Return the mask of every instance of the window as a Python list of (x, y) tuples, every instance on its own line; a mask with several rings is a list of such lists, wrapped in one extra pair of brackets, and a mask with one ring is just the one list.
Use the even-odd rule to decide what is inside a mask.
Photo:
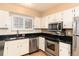
[(23, 18), (21, 17), (13, 17), (13, 27), (19, 29), (19, 28), (23, 28)]
[(27, 29), (32, 29), (32, 17), (24, 16), (17, 15), (13, 15), (12, 18), (12, 28), (15, 29), (19, 30), (22, 29), (22, 30)]
[(25, 29), (32, 28), (32, 19), (30, 19), (26, 18), (25, 21)]

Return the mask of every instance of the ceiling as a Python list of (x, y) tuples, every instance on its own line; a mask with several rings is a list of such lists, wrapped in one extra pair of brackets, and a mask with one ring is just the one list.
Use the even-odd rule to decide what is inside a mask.
[(60, 4), (58, 3), (20, 3), (20, 5), (24, 5), (22, 6), (28, 7), (36, 11), (40, 12), (44, 12), (51, 8), (53, 8), (57, 6), (58, 5)]

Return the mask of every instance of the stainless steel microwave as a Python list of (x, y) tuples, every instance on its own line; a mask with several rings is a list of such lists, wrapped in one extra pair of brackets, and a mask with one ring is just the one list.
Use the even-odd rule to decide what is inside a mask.
[(55, 22), (48, 24), (48, 31), (62, 31), (63, 27), (63, 22)]

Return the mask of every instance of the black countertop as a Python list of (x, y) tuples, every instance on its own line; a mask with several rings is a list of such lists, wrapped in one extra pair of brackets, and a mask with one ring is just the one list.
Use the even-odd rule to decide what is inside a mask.
[[(70, 43), (71, 44), (72, 43), (72, 37), (71, 36), (60, 36), (60, 35), (53, 35), (48, 33), (30, 33), (30, 34), (25, 34), (25, 38), (33, 38), (33, 37), (39, 37), (40, 35), (41, 37), (45, 37), (46, 39), (48, 39), (48, 40), (52, 40), (52, 41), (60, 41), (65, 43)], [(15, 33), (14, 35), (0, 35), (0, 40), (4, 40), (7, 41), (6, 39), (13, 38), (16, 37), (16, 39), (15, 40), (19, 40), (19, 38), (17, 38), (22, 36), (22, 34), (19, 34), (18, 37), (17, 36)], [(9, 41), (9, 40), (8, 41)], [(11, 41), (11, 40), (10, 41)]]

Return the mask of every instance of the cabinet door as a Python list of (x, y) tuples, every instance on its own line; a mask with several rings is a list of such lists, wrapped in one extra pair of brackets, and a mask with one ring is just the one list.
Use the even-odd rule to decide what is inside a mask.
[(41, 28), (41, 24), (40, 21), (42, 21), (40, 17), (35, 17), (34, 20), (34, 28)]
[(48, 23), (49, 22), (50, 23), (55, 22), (62, 21), (63, 15), (62, 17), (63, 13), (61, 12), (60, 12), (53, 14), (49, 15)]
[(68, 44), (60, 42), (59, 45), (59, 55), (62, 56), (70, 56), (71, 54), (70, 48), (70, 44)]
[(50, 16), (51, 15), (42, 17), (41, 23), (41, 27), (44, 28), (48, 28), (48, 24), (49, 24), (51, 20), (50, 21)]
[(63, 28), (72, 28), (72, 24), (74, 15), (73, 13), (73, 9), (68, 9), (70, 10), (65, 10), (63, 13)]
[(9, 42), (5, 42), (4, 55), (5, 56), (17, 56), (18, 54), (17, 55), (17, 50), (18, 46), (17, 48), (17, 42), (15, 41), (7, 41)]
[(45, 16), (43, 17), (42, 18), (40, 22), (40, 26), (41, 28), (45, 28), (45, 20), (46, 22)]
[(58, 12), (57, 15), (57, 21), (63, 21), (63, 12)]
[(52, 13), (49, 17), (48, 21), (49, 23), (47, 24), (54, 22), (55, 20), (55, 15), (53, 14)]
[(58, 20), (58, 14), (56, 13), (57, 14), (52, 14), (48, 16), (47, 23), (47, 27), (48, 25), (49, 24), (53, 22), (57, 22)]
[(45, 38), (41, 37), (39, 37), (39, 49), (43, 50), (44, 52), (45, 50)]
[(29, 39), (25, 39), (21, 40), (18, 40), (18, 55), (23, 55), (29, 53)]
[(7, 28), (9, 26), (7, 26), (9, 18), (9, 12), (5, 11), (1, 11), (0, 9), (0, 28)]
[(43, 21), (44, 28), (48, 28), (48, 24), (50, 16), (49, 18), (49, 16), (45, 16), (44, 20)]

